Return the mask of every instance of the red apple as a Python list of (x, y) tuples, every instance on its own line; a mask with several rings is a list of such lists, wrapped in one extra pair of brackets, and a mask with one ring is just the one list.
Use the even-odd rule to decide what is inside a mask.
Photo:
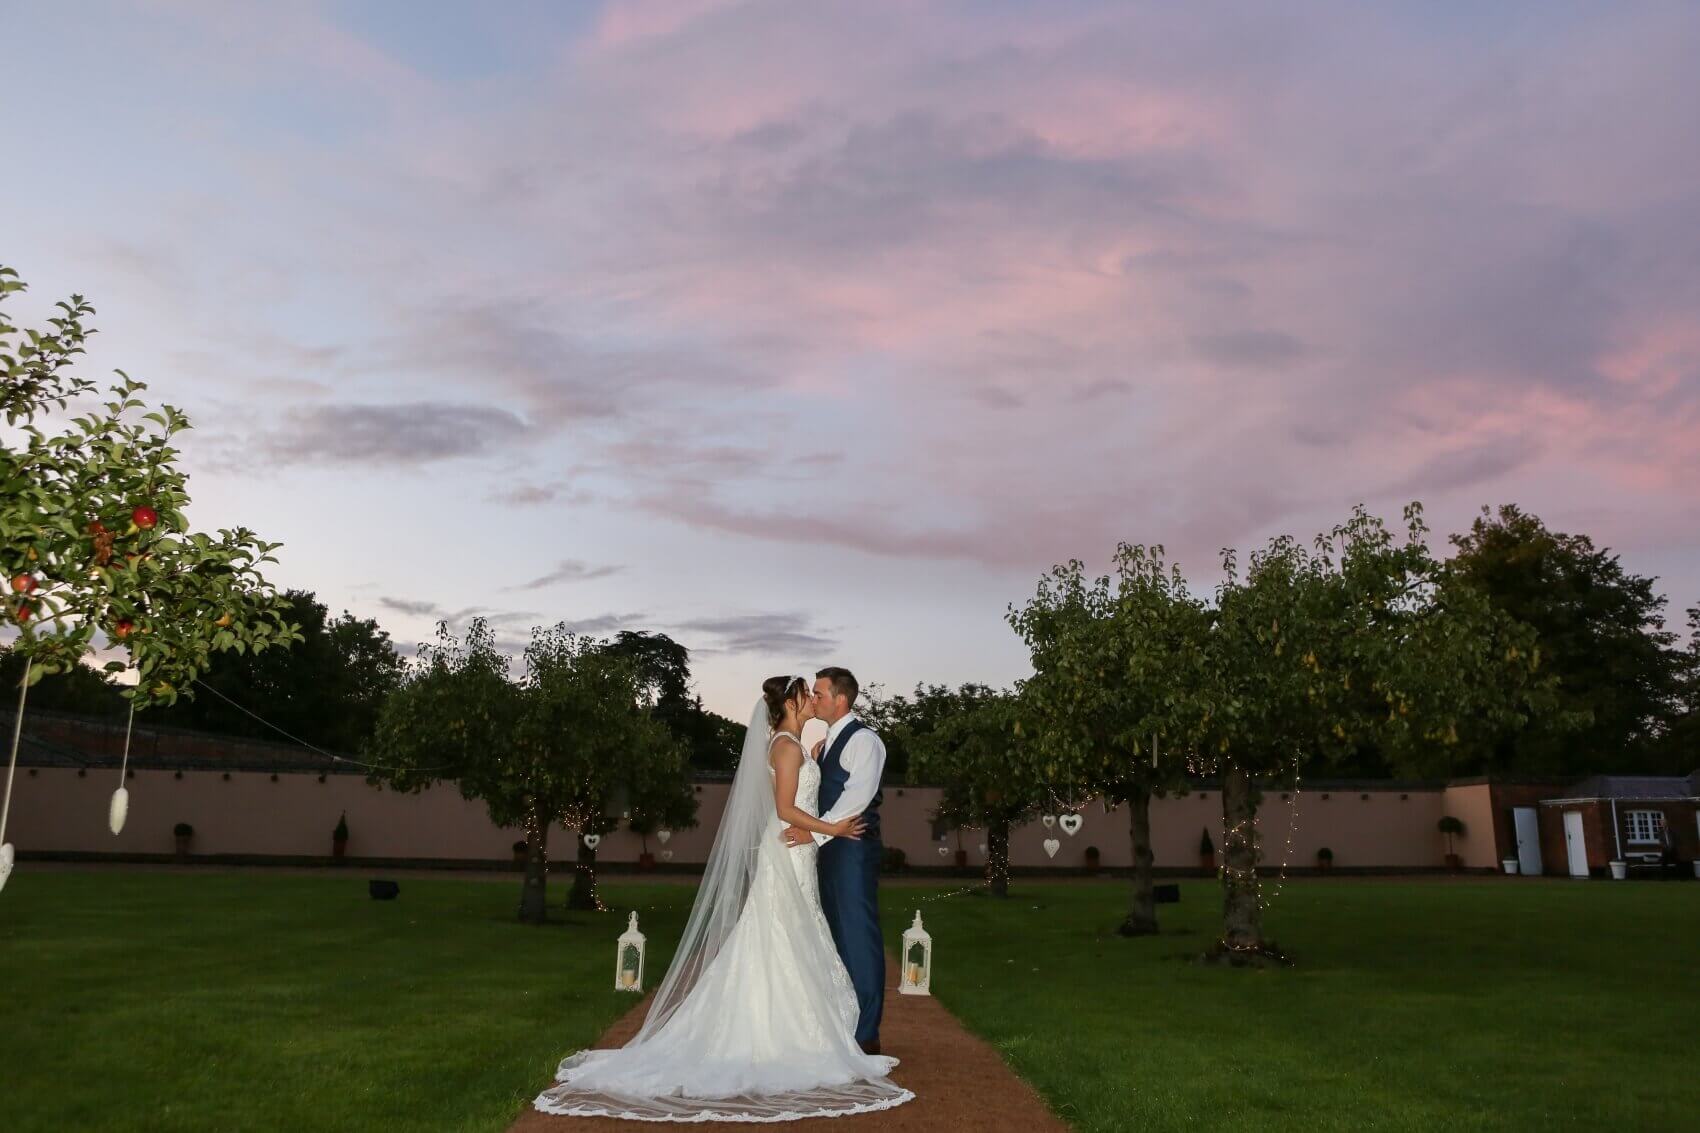
[(11, 583), (12, 590), (16, 593), (25, 594), (32, 592), (38, 586), (32, 575), (21, 573), (12, 578)]
[(33, 612), (30, 606), (26, 604), (22, 604), (17, 608), (16, 615), (16, 620), (21, 623), (26, 622), (32, 617)]
[(133, 509), (132, 516), (132, 522), (139, 528), (145, 530), (152, 529), (157, 525), (159, 518), (157, 511), (153, 507), (146, 505), (140, 505)]
[(132, 621), (128, 619), (123, 619), (114, 624), (114, 633), (117, 638), (122, 639), (126, 638), (134, 629), (134, 625)]

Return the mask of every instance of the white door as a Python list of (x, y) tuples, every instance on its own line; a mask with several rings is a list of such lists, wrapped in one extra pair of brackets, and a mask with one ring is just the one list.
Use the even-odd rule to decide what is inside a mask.
[(1588, 878), (1589, 871), (1584, 839), (1582, 816), (1579, 811), (1567, 811), (1563, 816), (1570, 875), (1575, 878)]
[(1520, 873), (1526, 876), (1539, 876), (1542, 870), (1537, 810), (1531, 806), (1513, 809), (1515, 839)]

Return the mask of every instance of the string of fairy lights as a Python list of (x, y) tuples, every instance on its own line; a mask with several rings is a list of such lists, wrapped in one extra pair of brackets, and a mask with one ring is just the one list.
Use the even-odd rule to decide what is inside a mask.
[(203, 681), (196, 679), (194, 683), (203, 690), (209, 692), (234, 708), (300, 746), (337, 763), (352, 765), (372, 770), (420, 771), (444, 770), (452, 765), (408, 766), (374, 764), (334, 754), (298, 737), (242, 705)]

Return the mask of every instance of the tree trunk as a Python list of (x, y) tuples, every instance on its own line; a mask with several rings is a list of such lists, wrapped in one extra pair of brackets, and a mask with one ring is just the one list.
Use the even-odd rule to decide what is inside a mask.
[(527, 846), (519, 916), (522, 923), (541, 924), (546, 922), (546, 891), (547, 869), (546, 841), (549, 824), (531, 818), (526, 824)]
[(1133, 868), (1132, 875), (1132, 897), (1129, 913), (1117, 931), (1124, 936), (1153, 935), (1159, 931), (1155, 907), (1153, 866), (1154, 858), (1151, 842), (1150, 807), (1151, 792), (1143, 788), (1135, 788), (1128, 799)]
[(567, 902), (567, 908), (571, 910), (600, 911), (602, 907), (597, 893), (595, 869), (596, 851), (585, 843), (582, 834), (577, 840), (577, 860), (574, 880)]
[(1224, 828), (1222, 852), (1224, 899), (1222, 944), (1231, 952), (1259, 952), (1264, 946), (1256, 877), (1257, 836), (1255, 824), (1257, 797), (1247, 771), (1229, 766), (1224, 775), (1222, 785)]
[(988, 887), (993, 897), (1008, 898), (1008, 888), (1010, 824), (1007, 818), (998, 818), (989, 823), (987, 830), (987, 841), (988, 847), (986, 873)]

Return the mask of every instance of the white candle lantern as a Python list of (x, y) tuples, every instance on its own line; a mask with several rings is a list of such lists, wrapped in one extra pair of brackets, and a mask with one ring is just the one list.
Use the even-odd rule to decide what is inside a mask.
[(638, 917), (635, 911), (630, 914), (628, 929), (618, 938), (615, 983), (615, 989), (619, 991), (641, 992), (643, 987), (643, 975), (645, 952), (645, 938), (638, 928)]
[(924, 929), (920, 912), (916, 910), (912, 926), (902, 935), (900, 993), (911, 995), (929, 995), (932, 954), (932, 943), (930, 935)]

